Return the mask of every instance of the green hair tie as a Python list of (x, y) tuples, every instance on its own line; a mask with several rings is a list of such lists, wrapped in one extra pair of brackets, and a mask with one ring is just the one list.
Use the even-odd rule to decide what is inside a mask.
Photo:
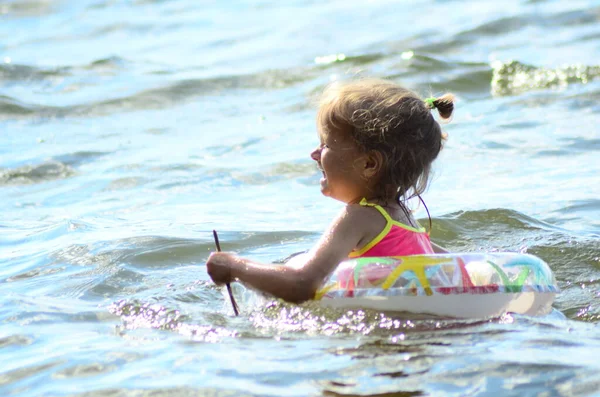
[(434, 97), (430, 97), (426, 99), (425, 98), (424, 102), (430, 109), (434, 109), (436, 108), (435, 101), (438, 99)]

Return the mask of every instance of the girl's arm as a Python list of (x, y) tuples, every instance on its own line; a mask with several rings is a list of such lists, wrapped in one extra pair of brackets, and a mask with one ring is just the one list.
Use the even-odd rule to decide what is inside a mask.
[(369, 214), (364, 208), (357, 205), (347, 205), (332, 223), (316, 245), (309, 252), (305, 263), (296, 267), (259, 263), (227, 253), (212, 253), (206, 263), (208, 273), (215, 283), (220, 284), (231, 282), (237, 279), (250, 286), (290, 302), (297, 303), (312, 299), (325, 278), (331, 273), (340, 262), (346, 259), (348, 255), (358, 244), (364, 236), (364, 228), (356, 225), (366, 225)]

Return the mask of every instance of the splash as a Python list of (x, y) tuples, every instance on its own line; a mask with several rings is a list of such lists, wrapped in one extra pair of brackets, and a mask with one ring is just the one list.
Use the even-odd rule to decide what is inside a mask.
[(213, 343), (219, 342), (225, 338), (232, 338), (237, 336), (237, 332), (221, 327), (211, 325), (191, 324), (187, 322), (191, 319), (188, 316), (184, 315), (178, 310), (168, 308), (159, 304), (153, 304), (136, 300), (132, 301), (121, 300), (112, 304), (108, 309), (111, 313), (121, 317), (122, 324), (119, 328), (123, 331), (139, 329), (155, 329), (175, 332), (197, 341), (201, 341)]
[(544, 68), (532, 66), (515, 61), (503, 62), (497, 61), (492, 64), (493, 72), (491, 84), (491, 91), (493, 96), (502, 96), (518, 94), (523, 92), (540, 89), (557, 88), (559, 89), (575, 83), (586, 84), (600, 77), (600, 66), (570, 65), (557, 68)]
[(329, 308), (325, 308), (313, 302), (308, 302), (301, 305), (293, 305), (278, 300), (274, 300), (250, 314), (250, 320), (256, 329), (263, 330), (266, 334), (283, 335), (290, 337), (294, 334), (336, 336), (358, 335), (383, 337), (389, 339), (393, 342), (404, 340), (406, 334), (425, 331), (433, 331), (469, 327), (475, 324), (498, 321), (496, 317), (483, 320), (446, 319), (429, 316), (422, 316), (411, 313), (388, 313), (367, 309), (363, 310), (359, 309), (353, 310)]

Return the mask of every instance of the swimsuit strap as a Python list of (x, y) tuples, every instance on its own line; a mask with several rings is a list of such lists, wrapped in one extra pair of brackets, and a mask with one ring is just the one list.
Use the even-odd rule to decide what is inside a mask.
[(379, 205), (378, 204), (370, 203), (364, 197), (359, 203), (359, 205), (366, 207), (366, 206), (375, 208), (384, 217), (386, 221), (386, 225), (381, 232), (368, 243), (359, 250), (353, 250), (349, 255), (350, 259), (351, 258), (359, 257), (364, 254), (383, 240), (391, 232), (393, 225), (411, 232), (422, 233), (426, 230), (422, 228), (419, 229), (408, 226), (401, 223), (392, 219), (386, 210)]
[(387, 223), (391, 223), (395, 222), (393, 220), (385, 209), (379, 205), (374, 203), (370, 203), (365, 199), (367, 198), (362, 198), (362, 200), (358, 203), (362, 206), (366, 206), (373, 207), (378, 210), (385, 219), (386, 219)]
[[(415, 232), (421, 233), (427, 231), (416, 221), (417, 227), (406, 225), (402, 223), (391, 218), (389, 214), (384, 208), (377, 204), (373, 203), (369, 203), (366, 198), (362, 198), (358, 205), (372, 207), (378, 210), (385, 219), (388, 226), (395, 225), (404, 229)], [(428, 236), (430, 234), (427, 232)]]

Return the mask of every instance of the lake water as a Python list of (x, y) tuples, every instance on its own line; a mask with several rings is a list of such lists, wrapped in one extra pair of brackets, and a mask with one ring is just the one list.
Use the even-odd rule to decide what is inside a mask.
[[(600, 396), (600, 9), (598, 0), (414, 1), (217, 1), (3, 0), (0, 9), (0, 394), (26, 396), (430, 396)], [(214, 246), (211, 230), (218, 230), (223, 248), (263, 261), (275, 261), (310, 247), (340, 208), (340, 204), (319, 194), (319, 173), (308, 154), (317, 144), (314, 101), (329, 82), (357, 75), (389, 78), (426, 95), (453, 92), (458, 99), (454, 121), (444, 127), (450, 138), (435, 166), (435, 176), (424, 198), (433, 216), (433, 240), (454, 251), (506, 250), (533, 253), (550, 264), (562, 290), (550, 315), (538, 318), (514, 315), (478, 320), (435, 320), (362, 311), (332, 311), (261, 300), (234, 284), (242, 316), (234, 317), (225, 292), (211, 283), (203, 264)]]

